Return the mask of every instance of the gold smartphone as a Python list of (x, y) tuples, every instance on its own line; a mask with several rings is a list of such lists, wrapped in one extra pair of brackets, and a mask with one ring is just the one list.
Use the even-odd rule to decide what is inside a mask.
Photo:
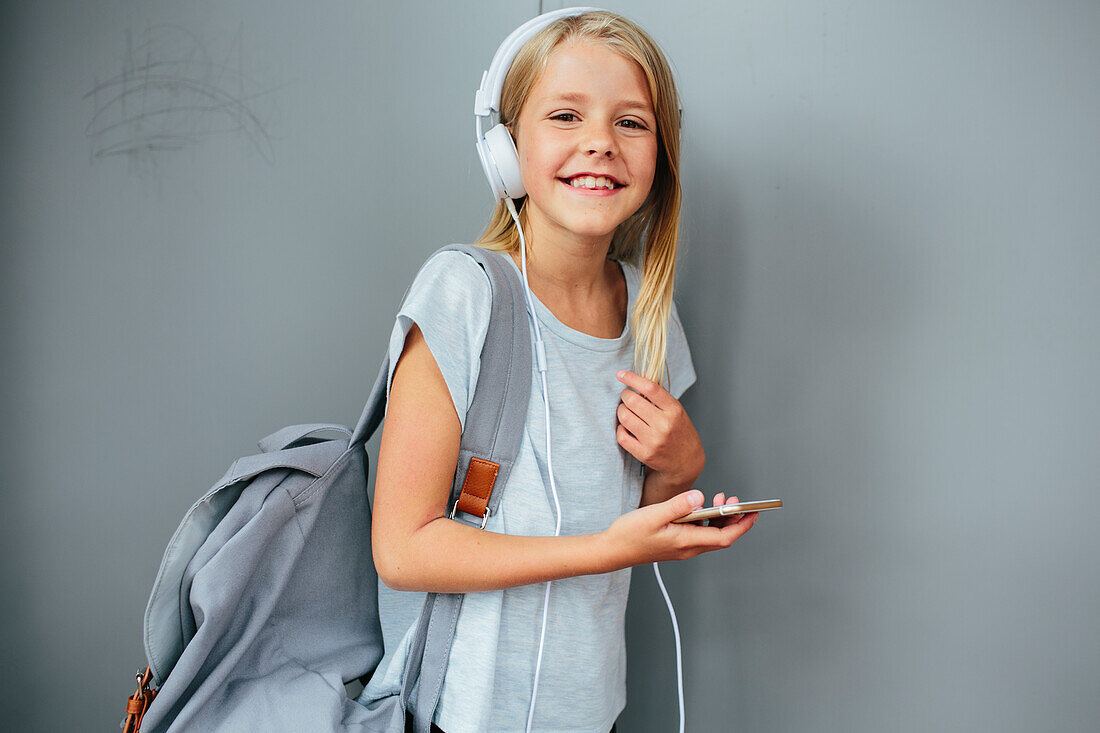
[(673, 520), (673, 523), (688, 523), (740, 514), (763, 511), (781, 508), (783, 504), (782, 500), (773, 499), (757, 501), (743, 502), (712, 507), (700, 508), (683, 517)]

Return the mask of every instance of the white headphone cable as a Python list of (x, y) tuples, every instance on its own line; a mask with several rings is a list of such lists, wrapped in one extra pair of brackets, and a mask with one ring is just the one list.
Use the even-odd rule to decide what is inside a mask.
[(683, 679), (681, 642), (676, 615), (673, 606), (656, 562), (652, 564), (656, 579), (669, 611), (675, 638), (678, 699), (679, 705), (679, 733), (684, 733), (685, 727), (685, 713)]
[[(526, 258), (526, 243), (513, 200), (505, 196), (504, 201), (515, 222), (521, 238), (521, 265), (528, 313), (535, 331), (535, 356), (541, 378), (544, 403), (547, 463), (547, 470), (555, 506), (555, 536), (559, 536), (561, 529), (561, 509), (555, 482), (552, 464), (550, 418), (545, 347), (542, 338), (527, 277)], [(527, 733), (531, 730), (538, 688), (548, 615), (549, 599), (551, 581), (547, 581), (545, 589), (542, 621), (536, 667), (526, 727)]]

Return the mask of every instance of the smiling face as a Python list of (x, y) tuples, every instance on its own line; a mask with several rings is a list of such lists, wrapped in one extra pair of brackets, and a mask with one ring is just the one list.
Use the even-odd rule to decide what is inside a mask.
[(544, 71), (530, 91), (512, 131), (516, 141), (523, 181), (528, 195), (526, 206), (528, 224), (540, 242), (569, 240), (606, 248), (616, 228), (643, 205), (653, 184), (658, 146), (656, 120), (644, 72), (636, 62), (599, 44), (582, 42), (559, 45), (549, 56)]

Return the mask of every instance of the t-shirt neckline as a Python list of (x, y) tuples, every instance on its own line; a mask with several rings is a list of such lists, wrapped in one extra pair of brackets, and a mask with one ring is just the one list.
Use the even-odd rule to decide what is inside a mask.
[[(618, 264), (625, 280), (628, 300), (626, 317), (622, 333), (616, 338), (602, 338), (576, 330), (562, 323), (552, 312), (532, 291), (531, 295), (539, 322), (560, 338), (579, 346), (596, 351), (614, 351), (620, 348), (626, 340), (630, 338), (630, 320), (636, 295), (636, 284), (634, 280), (632, 268), (618, 260), (611, 260)], [(503, 251), (501, 254), (520, 277), (522, 288), (522, 271), (510, 255)]]

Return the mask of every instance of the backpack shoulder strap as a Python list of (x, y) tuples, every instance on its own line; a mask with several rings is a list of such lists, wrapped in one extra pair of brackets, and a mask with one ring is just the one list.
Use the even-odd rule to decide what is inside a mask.
[[(478, 517), (482, 527), (499, 505), (505, 485), (518, 453), (527, 416), (531, 382), (532, 346), (522, 286), (508, 255), (465, 245), (453, 245), (476, 259), (489, 275), (493, 293), (492, 308), (475, 391), (467, 414), (451, 496), (452, 519), (458, 511)], [(493, 492), (494, 485), (502, 490)]]

